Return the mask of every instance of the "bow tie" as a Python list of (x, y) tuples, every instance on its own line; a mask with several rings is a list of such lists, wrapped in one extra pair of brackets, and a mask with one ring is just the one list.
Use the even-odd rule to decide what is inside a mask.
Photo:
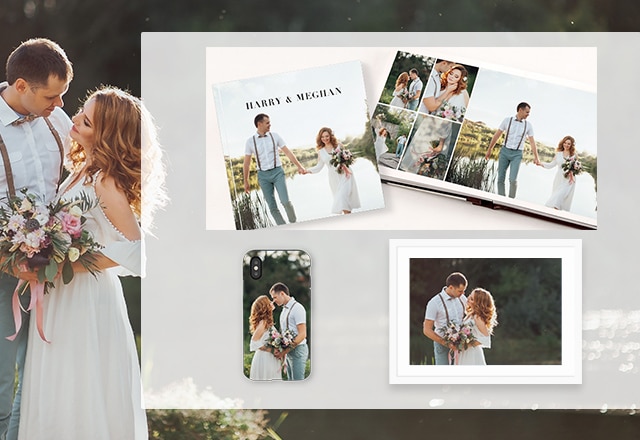
[(12, 122), (11, 126), (18, 126), (24, 123), (33, 121), (35, 119), (39, 117), (39, 116), (32, 114), (31, 114), (21, 117), (13, 122)]

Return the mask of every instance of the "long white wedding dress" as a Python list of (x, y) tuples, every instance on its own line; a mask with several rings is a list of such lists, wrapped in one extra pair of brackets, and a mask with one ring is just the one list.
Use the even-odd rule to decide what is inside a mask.
[[(64, 285), (59, 278), (54, 288), (43, 299), (44, 334), (50, 343), (41, 340), (37, 331), (35, 316), (31, 317), (23, 385), (19, 434), (20, 440), (45, 440), (54, 439), (77, 440), (136, 440), (148, 438), (146, 416), (142, 405), (140, 371), (133, 333), (129, 322), (119, 274), (138, 274), (142, 273), (141, 241), (129, 241), (113, 226), (100, 207), (95, 207), (86, 214), (85, 228), (93, 233), (94, 239), (106, 247), (101, 252), (121, 266), (103, 270), (95, 276), (87, 272), (77, 273), (69, 284)], [(84, 192), (93, 199), (97, 197), (93, 185), (76, 184), (61, 196), (68, 200)]]
[(349, 176), (345, 173), (338, 173), (333, 165), (330, 164), (331, 156), (324, 148), (317, 151), (319, 159), (317, 164), (306, 171), (313, 173), (317, 173), (326, 165), (328, 169), (328, 175), (329, 183), (333, 196), (333, 202), (331, 212), (335, 214), (339, 214), (346, 210), (347, 212), (361, 207), (358, 190), (353, 170)]
[(259, 340), (255, 341), (251, 338), (250, 343), (250, 351), (255, 351), (250, 368), (250, 379), (255, 380), (282, 380), (282, 363), (271, 352), (260, 350), (260, 347), (264, 346), (269, 336), (269, 333), (267, 329)]
[(558, 169), (554, 178), (552, 189), (552, 194), (545, 204), (545, 206), (562, 210), (568, 211), (570, 210), (575, 190), (575, 176), (572, 184), (568, 178), (564, 177), (564, 173), (562, 166), (565, 160), (562, 152), (557, 152), (557, 153), (552, 161), (548, 163), (541, 163), (545, 168), (549, 169), (557, 166)]
[(466, 350), (461, 351), (458, 358), (458, 365), (486, 365), (483, 348), (491, 348), (491, 337), (483, 335), (479, 330), (473, 318), (469, 318), (462, 322), (465, 323), (469, 323), (472, 328), (472, 333), (481, 344), (477, 346), (471, 347)]
[(380, 135), (376, 133), (376, 139), (374, 145), (376, 157), (376, 160), (379, 160), (380, 156), (388, 151), (388, 148), (386, 144), (386, 137)]
[(390, 102), (390, 106), (394, 107), (405, 108), (406, 108), (406, 104), (400, 97), (405, 91), (406, 93), (408, 88), (404, 87), (398, 90), (394, 90), (392, 99)]

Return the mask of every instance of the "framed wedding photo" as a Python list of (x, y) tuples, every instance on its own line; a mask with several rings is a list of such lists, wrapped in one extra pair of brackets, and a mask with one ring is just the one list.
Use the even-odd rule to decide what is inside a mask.
[(582, 243), (580, 239), (544, 239), (540, 240), (514, 239), (441, 239), (411, 240), (404, 239), (389, 241), (390, 274), (389, 297), (390, 329), (389, 384), (582, 384), (582, 379), (582, 267)]

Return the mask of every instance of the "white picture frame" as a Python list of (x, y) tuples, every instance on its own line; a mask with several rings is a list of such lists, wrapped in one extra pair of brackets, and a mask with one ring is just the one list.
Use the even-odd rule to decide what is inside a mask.
[[(582, 349), (581, 345), (582, 323), (581, 281), (582, 277), (581, 265), (582, 243), (580, 239), (543, 239), (539, 240), (521, 239), (488, 240), (484, 239), (426, 239), (422, 240), (390, 239), (389, 244), (390, 271), (389, 284), (389, 384), (582, 384)], [(561, 363), (557, 365), (488, 365), (484, 366), (452, 365), (411, 365), (409, 353), (410, 262), (412, 258), (460, 258), (467, 259), (504, 258), (559, 258), (561, 266)], [(467, 294), (475, 287), (470, 281)], [(434, 286), (433, 294), (439, 291), (441, 286)], [(496, 304), (499, 318), (500, 314), (500, 304)], [(425, 344), (432, 342), (425, 336)], [(443, 285), (448, 274), (443, 274)]]

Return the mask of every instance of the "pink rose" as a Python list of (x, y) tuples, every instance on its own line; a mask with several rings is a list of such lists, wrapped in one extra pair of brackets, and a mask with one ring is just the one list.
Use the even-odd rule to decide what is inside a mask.
[(77, 238), (81, 235), (82, 231), (81, 219), (73, 215), (67, 213), (63, 213), (61, 220), (62, 230), (70, 234), (73, 238)]

